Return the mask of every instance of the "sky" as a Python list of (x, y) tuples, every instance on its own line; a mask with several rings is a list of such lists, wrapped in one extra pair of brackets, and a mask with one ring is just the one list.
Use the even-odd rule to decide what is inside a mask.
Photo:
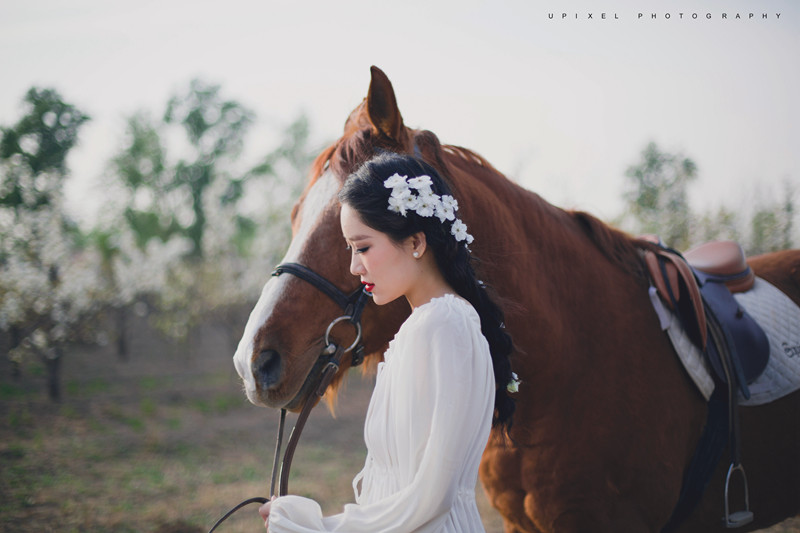
[(224, 97), (235, 99), (255, 111), (258, 119), (242, 159), (265, 153), (277, 144), (276, 133), (303, 112), (311, 122), (313, 145), (320, 148), (340, 136), (345, 119), (367, 93), (370, 65), (378, 66), (391, 78), (406, 126), (433, 130), (442, 142), (472, 148), (514, 180), (561, 207), (584, 209), (608, 221), (621, 213), (626, 168), (637, 163), (647, 142), (656, 142), (662, 150), (690, 157), (698, 166), (698, 180), (689, 188), (693, 209), (715, 210), (722, 205), (739, 211), (782, 198), (784, 182), (800, 186), (800, 2), (789, 0), (628, 1), (444, 0), (367, 1), (181, 0), (5, 0), (0, 3), (0, 125), (13, 125), (21, 116), (20, 102), (30, 86), (51, 87), (92, 117), (69, 159), (72, 176), (67, 196), (75, 216), (89, 218), (102, 201), (105, 167), (122, 142), (125, 118), (140, 109), (159, 117), (171, 95), (185, 91), (193, 77), (221, 85)]

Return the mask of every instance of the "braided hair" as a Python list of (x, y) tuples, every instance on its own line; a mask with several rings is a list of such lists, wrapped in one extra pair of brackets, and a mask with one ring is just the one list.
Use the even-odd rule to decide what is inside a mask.
[(391, 191), (383, 182), (395, 174), (412, 178), (426, 175), (430, 177), (432, 192), (440, 196), (452, 195), (448, 186), (436, 170), (425, 162), (409, 155), (390, 153), (381, 153), (368, 161), (347, 178), (339, 195), (340, 202), (354, 209), (366, 225), (385, 234), (395, 242), (400, 243), (410, 236), (420, 232), (425, 234), (428, 247), (432, 250), (438, 267), (447, 283), (476, 310), (480, 318), (481, 330), (489, 345), (493, 366), (496, 389), (495, 394), (493, 425), (510, 429), (515, 403), (506, 390), (507, 385), (512, 379), (512, 371), (509, 357), (512, 350), (512, 340), (504, 328), (504, 318), (502, 310), (492, 299), (473, 269), (471, 254), (464, 240), (458, 242), (451, 232), (452, 224), (459, 221), (442, 220), (435, 216), (421, 216), (411, 209), (404, 217), (388, 209)]

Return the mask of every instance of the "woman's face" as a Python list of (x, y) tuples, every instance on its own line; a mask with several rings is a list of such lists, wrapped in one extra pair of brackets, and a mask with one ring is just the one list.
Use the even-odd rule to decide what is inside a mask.
[(387, 235), (364, 224), (357, 212), (348, 205), (342, 204), (340, 220), (343, 235), (351, 251), (350, 271), (354, 275), (359, 276), (367, 291), (371, 293), (376, 304), (383, 305), (408, 294), (413, 288), (419, 273), (417, 262), (413, 256), (413, 248), (412, 237), (400, 244), (395, 243)]

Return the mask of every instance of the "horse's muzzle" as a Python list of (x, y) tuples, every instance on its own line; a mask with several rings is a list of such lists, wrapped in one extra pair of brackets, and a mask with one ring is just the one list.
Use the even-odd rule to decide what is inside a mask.
[(275, 350), (263, 350), (252, 360), (251, 367), (251, 371), (256, 383), (257, 389), (265, 392), (271, 389), (280, 381), (281, 375), (281, 357)]

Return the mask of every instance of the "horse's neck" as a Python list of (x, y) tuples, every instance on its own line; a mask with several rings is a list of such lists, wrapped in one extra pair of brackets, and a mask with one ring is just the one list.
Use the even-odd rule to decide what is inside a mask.
[(525, 189), (493, 169), (491, 173), (474, 176), (486, 186), (479, 193), (473, 195), (473, 201), (481, 206), (477, 210), (481, 212), (494, 212), (495, 216), (479, 220), (480, 226), (485, 226), (491, 234), (490, 239), (497, 244), (506, 244), (506, 252), (515, 257), (529, 255), (533, 258), (548, 256), (555, 252), (577, 251), (586, 246), (587, 241), (574, 217), (568, 212), (551, 204), (535, 192)]
[[(475, 236), (483, 241), (479, 250), (486, 274), (490, 273), (496, 286), (504, 285), (509, 294), (514, 294), (524, 285), (526, 290), (558, 300), (563, 291), (603, 292), (605, 288), (597, 286), (606, 275), (613, 275), (612, 271), (634, 273), (640, 260), (630, 238), (587, 213), (566, 211), (551, 204), (537, 194), (519, 186), (492, 169), (482, 168), (470, 174), (472, 181), (470, 198), (474, 212)], [(635, 283), (634, 276), (624, 276), (616, 281), (620, 284)]]

